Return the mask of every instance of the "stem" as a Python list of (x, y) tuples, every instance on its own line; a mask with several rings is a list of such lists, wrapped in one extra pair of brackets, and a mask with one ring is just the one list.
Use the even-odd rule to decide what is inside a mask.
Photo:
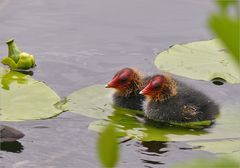
[(12, 58), (15, 62), (16, 63), (17, 63), (19, 59), (19, 55), (21, 52), (14, 41), (14, 39), (11, 39), (6, 42), (6, 43), (8, 46), (8, 57)]

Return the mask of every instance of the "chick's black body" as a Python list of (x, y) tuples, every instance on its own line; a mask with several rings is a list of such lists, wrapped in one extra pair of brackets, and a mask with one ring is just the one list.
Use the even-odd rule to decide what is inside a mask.
[(135, 110), (143, 110), (143, 101), (145, 100), (145, 96), (144, 96), (140, 94), (139, 93), (143, 87), (145, 87), (150, 79), (151, 79), (151, 76), (147, 76), (149, 77), (145, 77), (143, 80), (142, 88), (140, 89), (134, 88), (132, 92), (127, 95), (122, 95), (118, 93), (119, 92), (114, 93), (113, 98), (113, 103), (118, 106), (120, 107), (127, 108)]
[(151, 119), (156, 121), (167, 122), (191, 122), (208, 120), (212, 120), (216, 118), (216, 116), (219, 112), (219, 108), (217, 104), (212, 100), (204, 94), (199, 91), (193, 89), (185, 84), (178, 81), (176, 81), (177, 83), (177, 94), (174, 96), (172, 96), (167, 99), (163, 101), (153, 100), (146, 100), (144, 103), (144, 108), (145, 114), (148, 119)]
[(133, 92), (126, 96), (118, 95), (120, 94), (116, 93), (113, 96), (113, 100), (114, 104), (120, 107), (132, 109), (137, 110), (142, 110), (142, 104), (145, 98), (144, 97), (144, 96), (139, 94), (140, 90), (139, 90), (137, 94), (137, 92)]

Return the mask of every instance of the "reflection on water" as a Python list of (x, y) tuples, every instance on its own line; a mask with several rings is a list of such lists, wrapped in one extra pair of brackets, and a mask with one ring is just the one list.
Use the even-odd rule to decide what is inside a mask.
[(146, 141), (148, 142), (143, 142), (141, 143), (144, 148), (145, 146), (145, 148), (144, 152), (141, 153), (152, 153), (163, 154), (169, 151), (167, 149), (167, 144), (165, 142), (155, 141), (148, 141), (150, 142)]
[[(190, 124), (185, 124), (177, 125), (166, 123), (155, 122), (151, 120), (146, 120), (143, 115), (143, 112), (139, 111), (113, 107), (115, 111), (114, 111), (112, 115), (107, 118), (120, 130), (119, 136), (124, 136), (128, 135), (128, 137), (136, 138), (136, 139), (144, 141), (151, 141), (153, 144), (153, 141), (167, 141), (171, 140), (170, 135), (177, 135), (181, 136), (188, 135), (193, 135), (197, 136), (209, 133), (203, 129), (205, 128), (209, 128), (212, 124), (208, 122), (207, 121), (207, 125), (202, 125), (203, 123), (202, 122)], [(103, 126), (102, 120), (98, 122), (100, 123), (95, 122), (95, 127)]]
[[(147, 163), (152, 165), (156, 165), (163, 164), (161, 165), (165, 164), (158, 161), (154, 161), (143, 159), (141, 159), (143, 163)], [(152, 168), (152, 167), (148, 165), (144, 165), (144, 167), (151, 168)]]
[(31, 70), (25, 70), (17, 69), (14, 71), (18, 72), (23, 73), (23, 74), (33, 76), (34, 74), (35, 73)]
[(19, 142), (17, 141), (13, 141), (15, 142), (4, 142), (0, 143), (1, 148), (0, 149), (2, 151), (4, 151), (16, 153), (21, 153), (24, 149), (23, 145)]
[(144, 141), (142, 142), (137, 142), (137, 145), (139, 149), (138, 152), (144, 155), (145, 155), (144, 159), (139, 159), (144, 163), (144, 167), (151, 168), (153, 168), (150, 166), (157, 165), (164, 165), (164, 164), (161, 160), (160, 162), (161, 156), (163, 157), (165, 153), (169, 152), (167, 151), (168, 147), (166, 143), (165, 142), (155, 141)]
[(4, 68), (3, 73), (0, 73), (1, 79), (1, 85), (2, 85), (1, 87), (6, 90), (10, 90), (10, 86), (14, 83), (23, 84), (27, 84), (28, 82), (27, 75), (14, 71), (10, 70), (9, 72), (6, 68), (5, 70)]

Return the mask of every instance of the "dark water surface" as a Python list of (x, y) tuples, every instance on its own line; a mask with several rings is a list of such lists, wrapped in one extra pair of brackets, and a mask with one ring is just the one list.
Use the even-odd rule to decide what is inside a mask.
[[(4, 41), (11, 37), (15, 38), (17, 43), (22, 50), (35, 54), (37, 61), (37, 66), (33, 78), (44, 81), (62, 97), (66, 96), (72, 92), (85, 86), (107, 82), (117, 70), (123, 67), (132, 66), (148, 73), (158, 72), (153, 63), (155, 55), (173, 44), (210, 39), (211, 36), (205, 26), (208, 13), (214, 10), (214, 6), (210, 0), (199, 1), (187, 0), (120, 0), (116, 1), (110, 0), (40, 0), (36, 1), (30, 0), (0, 0), (0, 53), (1, 57), (7, 54), (7, 48)], [(96, 133), (88, 130), (88, 124), (93, 120), (77, 114), (66, 112), (53, 119), (33, 121), (3, 123), (16, 128), (24, 132), (26, 136), (21, 140), (13, 144), (2, 144), (0, 155), (0, 168), (7, 168), (12, 167), (17, 168), (39, 167), (60, 168), (93, 168), (100, 167), (96, 156), (95, 147)], [(183, 142), (171, 142), (167, 143), (157, 142), (140, 142), (131, 140), (121, 144), (121, 158), (119, 167), (126, 168), (142, 168), (167, 167), (172, 164), (199, 157), (214, 157), (214, 155), (206, 152), (193, 150)], [(219, 87), (207, 82), (187, 80), (220, 102), (226, 101), (220, 97), (230, 93), (239, 94), (239, 85), (234, 87), (226, 84)], [(231, 100), (231, 94), (227, 100), (237, 102), (238, 100)]]

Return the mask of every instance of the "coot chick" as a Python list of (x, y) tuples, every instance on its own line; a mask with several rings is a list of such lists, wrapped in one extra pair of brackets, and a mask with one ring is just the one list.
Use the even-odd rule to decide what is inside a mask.
[(204, 94), (196, 90), (181, 82), (174, 79), (169, 75), (157, 75), (153, 76), (149, 83), (140, 93), (141, 94), (147, 97), (144, 103), (144, 111), (146, 118), (156, 121), (165, 122), (192, 122), (210, 120), (214, 120), (219, 112), (219, 108), (217, 104), (212, 100)]
[(139, 93), (146, 85), (150, 77), (148, 77), (144, 78), (142, 74), (140, 74), (137, 70), (130, 68), (124, 68), (116, 73), (113, 78), (105, 87), (108, 88), (112, 88), (116, 89), (116, 91), (113, 96), (113, 100), (114, 104), (121, 107), (126, 108), (137, 110), (142, 110), (142, 104), (145, 97)]

